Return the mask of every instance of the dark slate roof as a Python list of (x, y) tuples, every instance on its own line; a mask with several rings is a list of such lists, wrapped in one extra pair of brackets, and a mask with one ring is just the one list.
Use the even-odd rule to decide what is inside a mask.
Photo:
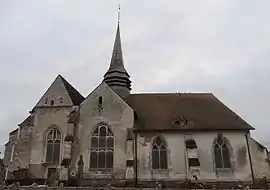
[(85, 98), (68, 82), (66, 81), (68, 80), (64, 79), (61, 75), (58, 76), (60, 76), (63, 83), (72, 101), (74, 105), (78, 105), (82, 102), (83, 102)]
[[(130, 77), (124, 66), (121, 41), (119, 24), (118, 23), (117, 30), (114, 45), (113, 47), (113, 51), (109, 68), (105, 74), (104, 77), (103, 81), (104, 81), (111, 87), (116, 86), (121, 87), (120, 89), (116, 90), (118, 88), (113, 88), (117, 94), (121, 96), (121, 97), (126, 96), (126, 90), (128, 91), (128, 95), (130, 94), (129, 92), (131, 89), (131, 84)], [(124, 92), (123, 93), (121, 89), (125, 88)]]
[(120, 33), (120, 28), (118, 23), (116, 35), (114, 43), (112, 56), (111, 58), (111, 62), (108, 71), (105, 73), (104, 78), (108, 74), (112, 72), (116, 71), (120, 73), (125, 73), (129, 78), (129, 76), (124, 66), (123, 59), (122, 49)]
[(210, 93), (160, 93), (154, 94), (132, 94), (124, 100), (132, 107), (135, 112), (136, 117), (135, 122), (135, 129), (140, 130), (212, 130), (250, 130), (255, 129), (242, 119), (235, 113), (227, 107), (212, 94)]

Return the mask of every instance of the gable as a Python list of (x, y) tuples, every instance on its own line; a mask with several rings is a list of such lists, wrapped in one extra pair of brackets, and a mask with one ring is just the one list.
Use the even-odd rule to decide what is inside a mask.
[(254, 129), (250, 125), (227, 107), (221, 102), (211, 93), (175, 93), (167, 94), (133, 94), (126, 98), (125, 100), (132, 108), (135, 112), (136, 119), (135, 121), (135, 125), (138, 130), (249, 130)]
[(80, 108), (80, 112), (82, 117), (86, 114), (89, 116), (94, 117), (102, 117), (107, 118), (113, 120), (117, 120), (120, 118), (118, 117), (123, 117), (123, 113), (129, 109), (128, 113), (129, 112), (133, 112), (133, 111), (129, 105), (117, 94), (104, 82), (102, 82), (99, 86), (92, 91), (81, 104)]
[(65, 87), (70, 97), (70, 98), (74, 105), (78, 105), (85, 99), (75, 88), (60, 75), (60, 76)]
[(45, 93), (42, 97), (38, 102), (35, 107), (58, 106), (68, 106), (79, 105), (84, 99), (85, 98), (60, 75), (58, 75), (56, 79), (53, 82)]

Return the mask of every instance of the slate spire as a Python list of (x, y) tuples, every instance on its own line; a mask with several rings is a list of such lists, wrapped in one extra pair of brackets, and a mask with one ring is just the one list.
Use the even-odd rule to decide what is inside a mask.
[(124, 66), (121, 41), (120, 32), (119, 19), (118, 21), (117, 30), (113, 48), (113, 50), (110, 65), (108, 71), (105, 73), (103, 81), (107, 83), (119, 96), (124, 97), (128, 96), (130, 93), (131, 88), (131, 84), (130, 77)]

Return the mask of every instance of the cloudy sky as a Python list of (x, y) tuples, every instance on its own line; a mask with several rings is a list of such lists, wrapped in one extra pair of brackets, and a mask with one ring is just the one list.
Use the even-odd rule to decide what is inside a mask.
[(109, 65), (116, 29), (118, 4), (121, 3), (121, 33), (125, 65), (132, 78), (133, 84), (133, 92), (213, 92), (217, 97), (254, 127), (253, 136), (265, 145), (270, 146), (269, 134), (270, 92), (270, 14), (269, 10), (270, 0), (203, 0), (199, 1), (179, 0), (148, 0), (125, 1), (117, 0), (101, 0), (97, 1), (83, 0), (78, 1), (64, 0), (1, 0), (0, 5), (0, 88), (1, 92), (0, 99), (1, 108), (0, 115), (0, 144), (2, 145), (7, 141), (9, 132), (14, 129), (26, 116), (55, 78), (60, 73), (86, 97), (101, 81), (103, 76)]

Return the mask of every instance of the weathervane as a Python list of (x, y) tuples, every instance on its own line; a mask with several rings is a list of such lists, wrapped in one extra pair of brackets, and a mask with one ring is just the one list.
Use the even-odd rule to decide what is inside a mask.
[(120, 3), (118, 6), (118, 25), (120, 22)]

